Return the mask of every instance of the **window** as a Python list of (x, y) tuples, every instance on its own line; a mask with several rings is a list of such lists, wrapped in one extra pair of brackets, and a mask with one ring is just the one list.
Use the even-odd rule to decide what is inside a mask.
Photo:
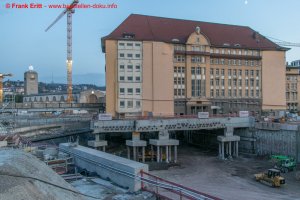
[(233, 54), (235, 55), (236, 54), (236, 50), (233, 50), (232, 53)]
[(127, 67), (128, 71), (132, 71), (133, 69), (133, 65), (127, 65)]
[(229, 48), (227, 52), (229, 54), (231, 54), (231, 52)]
[(124, 101), (120, 101), (120, 108), (124, 108), (125, 106), (125, 102)]
[(217, 57), (215, 60), (215, 64), (219, 64), (219, 59)]
[(224, 76), (225, 72), (225, 70), (223, 68), (221, 71), (221, 75)]
[(256, 90), (256, 97), (259, 97), (259, 90)]
[(228, 65), (231, 65), (231, 61), (232, 60), (228, 59)]
[(140, 88), (136, 88), (136, 94), (140, 94), (141, 90)]
[(216, 97), (219, 97), (219, 89), (216, 89)]
[(236, 65), (236, 60), (233, 60), (233, 65)]
[(133, 106), (133, 101), (128, 101), (127, 103), (127, 107), (130, 108), (134, 107)]
[(127, 46), (132, 47), (133, 45), (133, 43), (127, 43)]
[(251, 78), (250, 83), (251, 87), (255, 86), (254, 85), (254, 80), (252, 79)]
[(128, 59), (129, 58), (132, 58), (133, 56), (133, 54), (127, 54)]
[(221, 85), (224, 86), (224, 84), (225, 80), (223, 79), (221, 79)]
[(219, 75), (219, 69), (216, 69), (216, 75)]
[(194, 75), (195, 75), (195, 67), (192, 67), (191, 70), (191, 74)]
[(119, 43), (119, 46), (124, 47), (124, 43)]
[(177, 89), (174, 89), (174, 96), (177, 96)]
[(135, 67), (136, 71), (140, 71), (140, 65), (136, 65)]
[(124, 53), (120, 53), (119, 56), (119, 57), (123, 58), (124, 57)]
[(241, 66), (242, 65), (242, 61), (240, 60), (238, 60), (238, 65)]
[(231, 86), (232, 82), (231, 79), (228, 79), (228, 86)]
[(233, 81), (233, 85), (236, 86), (237, 86), (237, 80), (235, 78)]
[(141, 46), (140, 43), (135, 43), (135, 44), (136, 47), (140, 47)]
[(231, 76), (231, 69), (228, 69), (228, 76)]
[(124, 76), (120, 76), (120, 81), (124, 81), (125, 80)]
[(235, 68), (233, 71), (233, 75), (236, 76), (237, 72), (237, 70)]
[(174, 55), (174, 62), (184, 62), (185, 61), (185, 57), (182, 55)]
[(221, 95), (222, 96), (224, 97), (225, 95), (225, 90), (223, 89), (222, 88)]
[(220, 59), (220, 64), (224, 65), (225, 64), (225, 60), (224, 59)]
[(127, 88), (127, 92), (128, 94), (132, 94), (133, 93), (133, 89), (131, 88)]
[(219, 79), (216, 79), (216, 86), (219, 86)]
[(214, 69), (211, 68), (210, 70), (210, 74), (213, 75), (214, 75)]
[(256, 80), (256, 87), (259, 87), (259, 80)]
[(240, 88), (239, 92), (239, 96), (242, 97), (242, 90)]
[(248, 55), (248, 51), (246, 50), (244, 50), (244, 55)]
[(242, 86), (242, 79), (239, 79), (239, 86)]
[(136, 78), (136, 81), (140, 81), (140, 77), (138, 75)]
[(125, 68), (125, 65), (120, 65), (119, 68), (122, 72)]
[(251, 70), (250, 73), (251, 76), (254, 76), (254, 70)]
[(199, 67), (196, 68), (197, 75), (200, 75), (201, 73), (201, 68)]
[(124, 94), (125, 93), (125, 89), (124, 88), (120, 88), (120, 94)]
[(141, 104), (140, 106), (140, 101), (136, 101), (136, 108), (140, 108)]
[(242, 76), (242, 70), (239, 70), (239, 76)]
[(128, 76), (127, 79), (129, 81), (133, 81), (133, 77), (132, 76)]
[(254, 90), (251, 90), (251, 97), (255, 96), (254, 95)]
[(259, 70), (256, 70), (256, 76), (259, 77)]
[(135, 54), (136, 59), (137, 58), (140, 58), (140, 54)]
[(245, 81), (245, 85), (248, 86), (249, 84), (249, 82), (247, 78)]
[(245, 60), (245, 66), (248, 66), (248, 60)]
[(233, 96), (236, 97), (237, 95), (237, 90), (233, 90)]
[(248, 70), (245, 70), (245, 76), (248, 76), (249, 72)]
[(251, 67), (252, 66), (254, 66), (254, 61), (252, 59), (250, 62)]
[(248, 97), (249, 95), (249, 90), (247, 88), (245, 91), (245, 96)]
[(215, 96), (214, 95), (214, 91), (215, 90), (211, 89), (210, 94), (211, 97)]
[(228, 90), (228, 96), (231, 97), (232, 95), (232, 94), (231, 90)]
[(178, 78), (174, 77), (174, 85), (177, 85), (177, 79)]

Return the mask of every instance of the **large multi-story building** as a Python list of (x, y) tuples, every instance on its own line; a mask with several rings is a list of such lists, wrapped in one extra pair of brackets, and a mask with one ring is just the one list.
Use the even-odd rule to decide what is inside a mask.
[(32, 66), (29, 66), (29, 70), (24, 73), (24, 87), (25, 95), (29, 95), (38, 94), (38, 73), (35, 71), (34, 71)]
[(287, 109), (288, 111), (296, 113), (296, 112), (300, 111), (300, 92), (297, 91), (300, 89), (300, 60), (291, 62), (291, 64), (286, 66), (286, 93)]
[(166, 18), (132, 14), (124, 21), (110, 34), (102, 39), (102, 49), (106, 56), (106, 111), (114, 116), (147, 115), (150, 111), (153, 115), (194, 114), (200, 111), (207, 111), (217, 113), (223, 113), (236, 112), (240, 110), (248, 110), (253, 112), (282, 110), (286, 110), (285, 85), (285, 53), (288, 49), (281, 47), (277, 45), (249, 27)]

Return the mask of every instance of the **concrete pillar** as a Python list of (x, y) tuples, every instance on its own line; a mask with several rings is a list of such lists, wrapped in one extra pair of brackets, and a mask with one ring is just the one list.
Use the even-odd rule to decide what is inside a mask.
[(167, 144), (166, 149), (166, 162), (169, 163), (169, 146)]
[(222, 156), (222, 152), (221, 150), (222, 146), (221, 148), (221, 142), (218, 143), (219, 149), (219, 158), (223, 157)]
[(107, 151), (106, 150), (106, 147), (104, 145), (103, 147), (103, 152)]
[(161, 147), (157, 146), (157, 162), (160, 162), (160, 148)]
[(133, 150), (133, 160), (137, 161), (136, 160), (136, 147), (134, 145)]
[(100, 139), (100, 138), (99, 134), (96, 134), (95, 137), (95, 141), (99, 141)]
[(221, 142), (221, 159), (225, 160), (224, 159), (224, 142)]
[(130, 159), (130, 148), (131, 147), (127, 146), (127, 158)]
[(228, 144), (229, 146), (228, 145), (229, 151), (229, 157), (231, 157), (231, 142), (232, 144), (231, 140)]
[(172, 146), (169, 146), (169, 160), (171, 163), (172, 159)]
[(236, 157), (240, 156), (239, 155), (238, 142), (237, 140), (236, 142)]
[(145, 147), (143, 145), (142, 150), (142, 162), (145, 163)]
[(153, 163), (153, 158), (154, 152), (153, 145), (151, 145), (151, 160)]
[(175, 144), (174, 149), (174, 162), (177, 163), (177, 146)]

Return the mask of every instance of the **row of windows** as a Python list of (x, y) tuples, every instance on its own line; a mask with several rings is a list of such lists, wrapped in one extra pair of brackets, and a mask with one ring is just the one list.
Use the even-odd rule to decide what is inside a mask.
[[(204, 95), (205, 93), (205, 81), (203, 82), (200, 80), (196, 80), (192, 79), (191, 82), (192, 89), (191, 92), (192, 97), (197, 97), (201, 96), (201, 92), (202, 90)], [(201, 88), (202, 87), (204, 88)]]
[[(132, 76), (127, 76), (127, 77), (126, 81), (133, 82), (133, 81), (138, 82), (142, 81), (141, 80), (141, 77), (140, 76), (136, 76), (134, 81), (134, 77)], [(125, 76), (120, 76), (119, 79), (119, 81), (125, 81)]]
[[(127, 93), (125, 94), (132, 95), (133, 95), (133, 91), (134, 89), (132, 88), (127, 88)], [(135, 94), (138, 95), (142, 94), (141, 93), (141, 89), (139, 88), (135, 88)], [(120, 88), (119, 90), (121, 95), (124, 95), (125, 93), (125, 88)]]
[[(127, 101), (127, 106), (126, 104), (127, 108), (133, 108), (133, 101)], [(140, 101), (135, 101), (135, 108), (140, 108), (141, 106), (141, 105)], [(125, 101), (121, 100), (123, 101), (120, 101), (120, 108), (125, 108)]]
[(287, 80), (294, 81), (292, 80), (297, 81), (297, 76), (288, 76), (287, 74), (286, 80)]
[(185, 89), (174, 89), (174, 96), (185, 96)]
[[(220, 79), (211, 79), (210, 81), (210, 85), (213, 86), (214, 86), (215, 83), (216, 86), (220, 86), (220, 83), (222, 87), (223, 86), (225, 85), (225, 81), (224, 79), (218, 80)], [(235, 86), (239, 85), (237, 86), (242, 86), (242, 79), (236, 80), (237, 79), (230, 80), (232, 79), (228, 79), (228, 86)], [(250, 81), (247, 79), (245, 79), (245, 86), (249, 86), (249, 82), (250, 82), (250, 86), (253, 87), (254, 85), (254, 80), (252, 79), (250, 79)], [(256, 80), (256, 87), (259, 87), (259, 83), (260, 84), (259, 80)]]
[(185, 67), (178, 67), (174, 66), (174, 74), (179, 73), (177, 74), (185, 73)]
[(297, 100), (297, 92), (287, 92), (286, 95), (286, 99), (291, 100)]
[[(225, 69), (217, 69), (211, 68), (210, 71), (210, 75), (220, 75), (224, 76), (225, 74)], [(243, 76), (242, 75), (243, 70), (229, 69), (226, 71), (228, 72), (228, 76), (234, 75), (235, 77), (238, 73), (239, 76)], [(249, 72), (250, 72), (250, 76), (254, 76), (254, 71), (257, 78), (258, 77), (260, 76), (260, 71), (258, 70), (244, 70), (244, 72), (245, 76), (249, 76)]]
[(246, 66), (259, 66), (260, 62), (255, 60), (243, 60), (227, 59), (211, 58), (210, 60), (210, 64), (227, 65), (231, 66), (234, 65), (243, 66), (241, 65)]
[(291, 84), (287, 83), (287, 89), (297, 89), (297, 83), (289, 83)]
[[(203, 56), (192, 56), (191, 58), (191, 62), (194, 63), (205, 63), (205, 57)], [(185, 56), (181, 55), (174, 55), (174, 62), (185, 62)]]
[(174, 77), (174, 85), (184, 85), (185, 83), (185, 78), (181, 77)]
[(133, 71), (133, 68), (135, 68), (135, 71), (140, 71), (141, 70), (141, 66), (140, 65), (136, 65), (135, 67), (132, 65), (127, 65), (125, 66), (124, 64), (120, 64), (119, 66), (119, 70), (121, 71), (125, 71), (125, 67), (127, 70), (128, 71)]
[(199, 75), (204, 74), (205, 75), (206, 68), (205, 70), (204, 66), (203, 68), (199, 67), (191, 67), (191, 74), (194, 75)]
[[(215, 91), (212, 89), (211, 88), (210, 95), (212, 97), (225, 97), (225, 91), (223, 88), (222, 90), (216, 89)], [(228, 90), (228, 96), (231, 97), (242, 97), (242, 91), (241, 89), (239, 90)], [(255, 94), (255, 96), (254, 96), (254, 92), (255, 90), (250, 90), (250, 94), (249, 95), (249, 91), (247, 88), (245, 91), (245, 95), (246, 97), (259, 97), (260, 93), (259, 90), (256, 90)]]
[(126, 45), (127, 47), (131, 47), (136, 46), (134, 47), (139, 47), (142, 45), (139, 43), (128, 43), (124, 44), (126, 43), (120, 42), (119, 45), (120, 47), (124, 47)]
[(132, 59), (135, 55), (135, 59), (140, 59), (141, 58), (141, 54), (137, 54), (127, 53), (125, 56), (125, 53), (119, 53), (119, 58), (125, 58), (126, 55), (126, 58)]
[(210, 53), (220, 54), (237, 55), (255, 56), (258, 56), (259, 54), (259, 52), (255, 50), (243, 50), (229, 49), (225, 49), (211, 48), (210, 51)]

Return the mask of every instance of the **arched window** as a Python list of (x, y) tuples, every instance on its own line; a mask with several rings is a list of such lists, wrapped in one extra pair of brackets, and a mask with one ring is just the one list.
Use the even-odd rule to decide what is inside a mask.
[(52, 101), (56, 101), (56, 96), (53, 96), (53, 97)]

